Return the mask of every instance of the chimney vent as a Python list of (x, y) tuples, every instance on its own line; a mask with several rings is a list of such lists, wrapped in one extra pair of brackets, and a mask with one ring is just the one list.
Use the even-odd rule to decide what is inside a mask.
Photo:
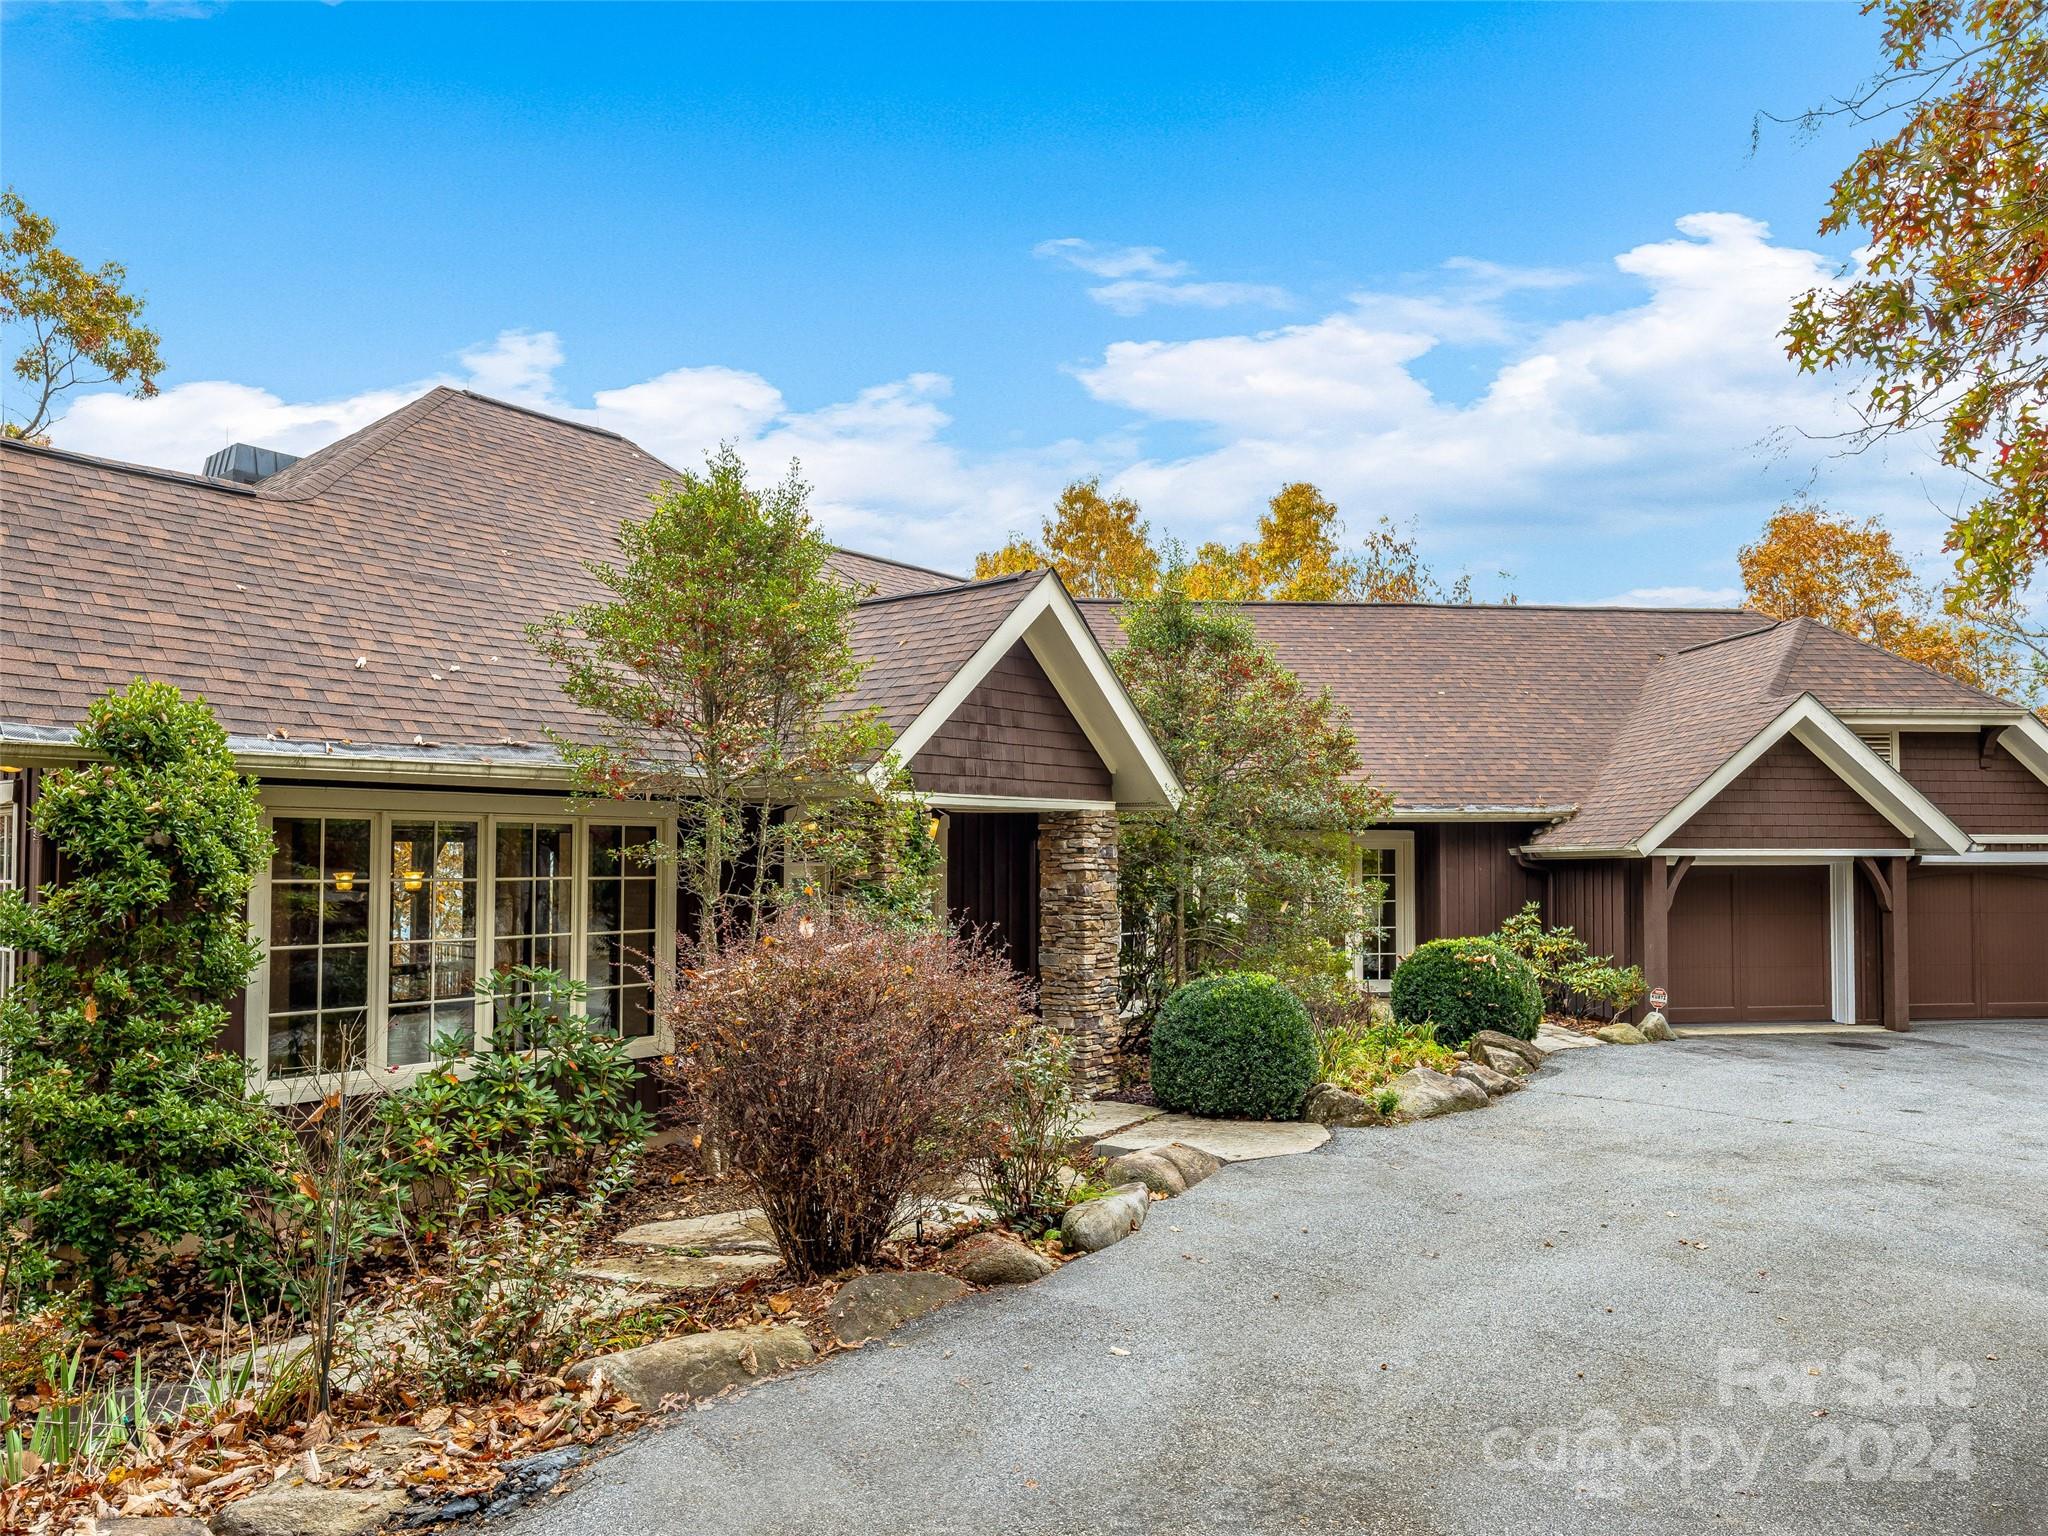
[(271, 477), (298, 460), (299, 456), (237, 442), (214, 453), (205, 461), (204, 474), (209, 478), (253, 485)]

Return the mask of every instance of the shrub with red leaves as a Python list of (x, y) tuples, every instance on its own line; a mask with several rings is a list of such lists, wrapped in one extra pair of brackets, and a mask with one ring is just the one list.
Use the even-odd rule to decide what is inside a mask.
[(786, 915), (755, 943), (729, 949), (710, 965), (684, 975), (668, 1010), (675, 1050), (665, 1067), (696, 1107), (736, 1174), (753, 1186), (788, 1265), (806, 1279), (873, 1262), (905, 1197), (934, 1194), (976, 1149), (1000, 1089), (1005, 1036), (1028, 1006), (1028, 988), (998, 953), (943, 930), (912, 930), (847, 913)]

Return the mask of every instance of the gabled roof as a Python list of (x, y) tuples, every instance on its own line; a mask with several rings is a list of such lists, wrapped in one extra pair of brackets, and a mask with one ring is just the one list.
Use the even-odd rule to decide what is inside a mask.
[[(9, 442), (0, 447), (0, 562), (7, 643), (0, 647), (0, 726), (11, 739), (62, 741), (93, 699), (144, 674), (207, 697), (240, 749), (446, 765), (538, 767), (553, 759), (546, 732), (593, 738), (601, 723), (568, 705), (555, 672), (526, 643), (526, 622), (602, 595), (585, 562), (614, 558), (616, 528), (677, 472), (617, 434), (444, 387), (251, 487)], [(854, 616), (855, 650), (875, 663), (844, 707), (876, 706), (899, 730), (910, 727), (989, 637), (1049, 575), (971, 584), (895, 561), (839, 550), (832, 569), (869, 596)]]

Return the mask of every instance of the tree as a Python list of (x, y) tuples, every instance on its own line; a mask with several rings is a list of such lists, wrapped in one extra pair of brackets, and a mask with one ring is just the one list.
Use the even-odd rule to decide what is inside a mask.
[(1470, 575), (1460, 574), (1447, 588), (1440, 583), (1421, 554), (1412, 528), (1405, 533), (1388, 517), (1382, 515), (1363, 541), (1363, 551), (1356, 564), (1356, 593), (1360, 601), (1384, 603), (1438, 603), (1473, 604)]
[(0, 327), (26, 326), (28, 341), (11, 365), (12, 374), (26, 386), (31, 405), (22, 421), (0, 421), (0, 434), (39, 442), (55, 419), (57, 397), (73, 389), (106, 383), (131, 384), (136, 397), (147, 398), (157, 394), (156, 378), (162, 370), (159, 334), (141, 323), (144, 300), (126, 290), (127, 274), (121, 263), (109, 261), (92, 270), (56, 246), (54, 221), (31, 210), (11, 188), (0, 194)]
[(1137, 503), (1127, 496), (1104, 497), (1098, 476), (1074, 481), (1064, 488), (1051, 515), (1042, 520), (1040, 544), (1015, 535), (1001, 550), (977, 556), (975, 570), (977, 579), (1033, 570), (1054, 569), (1073, 595), (1087, 597), (1129, 597), (1151, 592), (1158, 583), (1159, 560)]
[(1312, 975), (1338, 968), (1349, 937), (1368, 926), (1372, 891), (1353, 885), (1353, 838), (1384, 814), (1390, 798), (1365, 781), (1348, 719), (1325, 691), (1310, 691), (1258, 641), (1248, 620), (1225, 607), (1191, 597), (1188, 567), (1177, 561), (1168, 567), (1156, 596), (1128, 603), (1121, 616), (1127, 639), (1114, 664), (1180, 779), (1185, 795), (1177, 807), (1132, 815), (1123, 823), (1120, 886), (1125, 916), (1127, 989), (1148, 1015), (1171, 987), (1208, 970), (1246, 968)]
[(1859, 444), (1904, 431), (1932, 430), (1940, 459), (1975, 479), (1979, 496), (1953, 521), (1947, 545), (1957, 555), (1956, 608), (2006, 626), (2048, 667), (2047, 637), (2024, 620), (2025, 595), (2048, 553), (2048, 347), (2048, 37), (2042, 0), (1871, 0), (1885, 18), (1883, 72), (1855, 93), (1805, 115), (1809, 129), (1829, 119), (1886, 124), (1888, 133), (1861, 151), (1834, 184), (1821, 233), (1863, 230), (1869, 250), (1851, 281), (1810, 291), (1796, 301), (1784, 333), (1789, 354), (1803, 371), (1842, 370), (1861, 379)]
[(1358, 561), (1338, 554), (1338, 536), (1342, 528), (1336, 505), (1309, 482), (1292, 482), (1273, 495), (1259, 521), (1257, 539), (1231, 548), (1215, 541), (1201, 545), (1188, 572), (1189, 595), (1203, 601), (1327, 601), (1356, 599), (1359, 588)]
[[(737, 453), (728, 445), (707, 456), (705, 473), (686, 472), (656, 496), (647, 519), (624, 521), (618, 534), (621, 563), (593, 562), (588, 569), (610, 596), (528, 627), (537, 651), (563, 669), (568, 698), (604, 722), (599, 742), (555, 738), (582, 794), (667, 803), (678, 811), (677, 861), (697, 907), (695, 945), (707, 956), (741, 928), (756, 934), (766, 913), (770, 868), (808, 863), (808, 855), (833, 846), (826, 835), (840, 806), (877, 799), (860, 769), (883, 756), (892, 733), (872, 712), (834, 713), (863, 670), (851, 651), (850, 618), (859, 596), (827, 571), (830, 547), (808, 512), (808, 488), (794, 471), (772, 490), (754, 490)], [(884, 819), (891, 833), (922, 836), (923, 817), (906, 805)], [(874, 861), (895, 870), (905, 863), (879, 848)]]
[(0, 892), (0, 943), (32, 956), (0, 1003), (0, 1227), (33, 1234), (13, 1259), (15, 1285), (62, 1249), (75, 1250), (92, 1300), (115, 1303), (140, 1290), (151, 1268), (187, 1235), (215, 1244), (236, 1230), (246, 1203), (274, 1187), (285, 1132), (249, 1090), (244, 1062), (216, 1048), (230, 999), (242, 991), (259, 957), (245, 918), (250, 886), (271, 853), (253, 781), (238, 774), (224, 733), (206, 705), (165, 684), (140, 681), (90, 707), (78, 743), (103, 761), (50, 773), (36, 804), (34, 825), (60, 856), (63, 879), (33, 906), (17, 892)]
[(1988, 629), (1944, 615), (1895, 548), (1891, 535), (1875, 516), (1858, 522), (1811, 503), (1793, 502), (1780, 507), (1767, 522), (1759, 541), (1740, 549), (1739, 562), (1748, 605), (1775, 618), (1807, 617), (1986, 691), (1998, 692), (2015, 684), (2017, 672), (2009, 646)]

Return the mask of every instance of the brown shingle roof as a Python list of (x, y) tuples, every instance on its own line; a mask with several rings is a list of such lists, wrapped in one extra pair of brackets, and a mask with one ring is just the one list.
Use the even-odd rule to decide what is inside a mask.
[[(583, 563), (615, 555), (614, 532), (674, 471), (622, 437), (455, 390), (439, 388), (253, 488), (6, 442), (0, 453), (0, 602), (7, 638), (0, 650), (0, 721), (37, 727), (70, 728), (93, 698), (147, 674), (211, 699), (230, 734), (396, 747), (492, 748), (542, 741), (546, 728), (585, 735), (595, 726), (566, 703), (555, 672), (527, 646), (524, 623), (600, 594)], [(833, 565), (865, 590), (955, 583), (893, 562), (841, 553)]]
[(1048, 571), (999, 577), (937, 590), (870, 599), (855, 610), (852, 639), (855, 653), (869, 665), (849, 707), (875, 707), (898, 733), (908, 726), (1011, 613), (1041, 582), (1055, 579)]
[[(1591, 846), (1584, 829), (1645, 831), (1657, 815), (1635, 826), (1640, 809), (1655, 802), (1660, 816), (1802, 691), (1833, 709), (1978, 710), (2016, 707), (1807, 620), (1776, 621), (1749, 611), (1564, 607), (1534, 605), (1248, 604), (1242, 609), (1277, 656), (1312, 686), (1326, 687), (1351, 716), (1365, 771), (1409, 809), (1580, 810), (1549, 842)], [(1080, 605), (1106, 647), (1122, 644), (1115, 603), (1093, 599)]]

